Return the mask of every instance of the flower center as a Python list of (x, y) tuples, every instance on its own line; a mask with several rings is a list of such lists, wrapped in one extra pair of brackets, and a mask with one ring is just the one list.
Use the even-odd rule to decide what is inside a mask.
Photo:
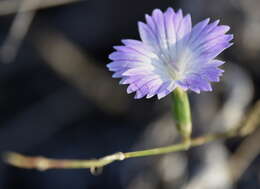
[(175, 80), (180, 80), (182, 77), (182, 72), (180, 68), (176, 62), (175, 61), (171, 61), (171, 62), (166, 64), (167, 70), (170, 76)]
[(181, 53), (175, 54), (175, 57), (169, 59), (169, 60), (166, 65), (167, 65), (167, 68), (168, 72), (173, 79), (176, 80), (180, 80), (184, 78), (188, 68), (189, 70), (190, 68), (190, 61), (192, 60), (193, 54), (187, 47), (180, 52)]

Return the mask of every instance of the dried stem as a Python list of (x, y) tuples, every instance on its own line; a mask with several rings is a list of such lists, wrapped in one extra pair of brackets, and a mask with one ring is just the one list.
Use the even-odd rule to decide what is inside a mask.
[(253, 111), (254, 112), (249, 115), (248, 119), (243, 128), (241, 128), (240, 134), (243, 136), (247, 135), (251, 133), (253, 133), (243, 141), (238, 148), (230, 158), (229, 162), (230, 168), (232, 170), (230, 170), (233, 182), (236, 182), (241, 176), (255, 158), (256, 158), (260, 151), (260, 145), (259, 140), (260, 134), (260, 130), (255, 130), (255, 126), (259, 125), (260, 119), (260, 103), (258, 102)]
[[(10, 28), (10, 30), (6, 39), (2, 47), (0, 52), (1, 54), (1, 58), (4, 63), (9, 63), (13, 61), (17, 54), (17, 52), (21, 44), (29, 29), (34, 17), (36, 13), (36, 9), (38, 6), (40, 2), (40, 0), (22, 0), (19, 8), (12, 24)], [(26, 11), (28, 10), (33, 10), (31, 11)]]
[[(25, 11), (30, 11), (47, 8), (64, 5), (72, 3), (80, 2), (85, 0), (41, 0), (41, 1), (37, 7), (26, 7)], [(0, 3), (0, 16), (5, 15), (13, 14), (17, 12), (21, 0), (2, 0)]]
[(35, 15), (38, 9), (61, 5), (75, 2), (79, 2), (81, 0), (54, 0), (56, 1), (50, 0), (23, 0), (21, 1), (8, 1), (0, 2), (0, 15), (2, 15), (12, 13), (16, 13), (16, 15), (12, 24), (10, 28), (10, 30), (6, 39), (1, 49), (0, 54), (1, 58), (4, 63), (8, 63), (12, 62), (15, 58), (23, 40), (25, 37), (29, 29)]
[[(182, 151), (186, 150), (186, 143), (180, 143), (178, 144), (140, 151), (130, 152), (125, 152), (127, 153), (120, 152), (97, 159), (87, 160), (69, 160), (51, 159), (43, 157), (35, 157), (25, 156), (17, 153), (11, 152), (6, 154), (4, 158), (7, 163), (14, 166), (22, 168), (43, 170), (52, 169), (81, 169), (90, 168), (92, 171), (98, 168), (101, 168), (115, 161), (121, 161), (129, 158), (142, 157), (156, 155), (165, 154), (178, 151)], [(247, 120), (242, 124), (245, 126), (240, 126), (221, 133), (210, 134), (192, 139), (191, 140), (191, 147), (195, 147), (217, 140), (221, 139), (225, 139), (238, 136), (245, 136), (250, 134), (256, 130), (259, 126), (260, 118), (260, 103), (258, 101), (250, 113)]]

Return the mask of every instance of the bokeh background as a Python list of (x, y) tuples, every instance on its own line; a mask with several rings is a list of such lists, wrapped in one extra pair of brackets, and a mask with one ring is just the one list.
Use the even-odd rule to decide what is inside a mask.
[[(235, 35), (234, 44), (219, 57), (227, 62), (224, 66), (225, 73), (221, 83), (213, 84), (214, 92), (198, 94), (190, 93), (194, 124), (194, 137), (206, 133), (223, 131), (240, 123), (259, 97), (260, 67), (260, 0), (254, 0), (111, 0), (0, 0), (0, 153), (14, 151), (30, 155), (41, 155), (53, 158), (77, 158), (82, 159), (99, 157), (119, 151), (133, 151), (170, 144), (179, 141), (170, 114), (169, 97), (159, 100), (134, 100), (132, 95), (126, 95), (126, 86), (119, 86), (117, 80), (113, 79), (105, 66), (109, 61), (107, 57), (113, 51), (111, 46), (120, 44), (120, 39), (131, 38), (138, 39), (137, 21), (144, 20), (144, 13), (150, 13), (155, 8), (165, 9), (170, 6), (176, 9), (182, 8), (185, 14), (191, 13), (193, 24), (208, 17), (213, 20), (220, 19), (222, 24), (231, 25), (231, 32)], [(258, 129), (254, 134), (244, 138), (238, 138), (215, 142), (183, 152), (160, 156), (133, 159), (114, 163), (106, 167), (101, 175), (95, 177), (87, 170), (53, 170), (42, 172), (15, 168), (0, 162), (0, 188), (7, 189), (72, 189), (97, 189), (101, 188), (122, 189), (244, 189), (260, 189), (260, 160), (259, 156), (260, 144), (259, 140), (260, 134)]]

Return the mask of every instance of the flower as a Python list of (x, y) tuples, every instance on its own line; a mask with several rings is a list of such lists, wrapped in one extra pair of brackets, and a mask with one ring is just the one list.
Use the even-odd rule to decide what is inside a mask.
[(115, 78), (122, 78), (119, 84), (128, 84), (127, 93), (136, 92), (135, 98), (138, 99), (143, 97), (150, 98), (157, 94), (158, 99), (164, 97), (178, 87), (184, 90), (191, 90), (197, 93), (201, 91), (212, 91), (210, 82), (218, 82), (220, 77), (224, 71), (218, 67), (225, 62), (215, 59), (221, 52), (233, 44), (229, 42), (234, 38), (232, 34), (225, 34), (231, 27), (224, 25), (219, 25), (219, 20), (209, 23), (210, 19), (206, 19), (198, 23), (193, 28), (190, 15), (183, 16), (182, 10), (175, 12), (171, 7), (164, 12), (158, 9), (153, 10), (152, 15), (145, 15), (146, 23), (138, 22), (138, 24), (141, 41), (129, 39), (122, 40), (123, 46), (114, 46), (115, 51), (108, 56), (113, 61), (107, 65), (109, 70), (115, 72), (112, 77)]

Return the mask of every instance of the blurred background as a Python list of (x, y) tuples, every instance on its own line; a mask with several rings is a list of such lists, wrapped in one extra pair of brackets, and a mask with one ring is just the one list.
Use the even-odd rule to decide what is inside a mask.
[[(194, 136), (199, 136), (208, 133), (223, 131), (239, 124), (259, 98), (260, 70), (260, 0), (252, 0), (137, 0), (125, 1), (117, 0), (0, 0), (0, 149), (0, 153), (14, 151), (30, 155), (41, 155), (53, 158), (76, 158), (83, 159), (99, 157), (119, 151), (133, 151), (170, 144), (179, 141), (170, 115), (169, 96), (161, 100), (152, 99), (134, 100), (132, 95), (126, 95), (126, 86), (119, 86), (117, 80), (111, 78), (112, 73), (108, 72), (105, 66), (109, 62), (108, 57), (113, 45), (119, 45), (121, 39), (131, 38), (138, 39), (137, 21), (144, 20), (144, 13), (150, 13), (155, 7), (165, 10), (168, 6), (177, 9), (182, 8), (185, 14), (191, 13), (193, 24), (208, 17), (213, 20), (220, 19), (222, 24), (231, 25), (231, 31), (235, 36), (234, 45), (223, 53), (219, 58), (227, 62), (223, 67), (225, 72), (222, 82), (213, 84), (214, 93), (190, 94), (193, 114)], [(50, 189), (54, 188), (71, 189), (97, 189), (101, 188), (122, 189), (250, 189), (260, 188), (260, 159), (258, 155), (260, 150), (260, 133), (258, 129), (251, 136), (218, 141), (192, 149), (187, 152), (181, 152), (160, 156), (132, 159), (121, 162), (117, 162), (105, 167), (101, 175), (95, 177), (87, 170), (53, 170), (42, 172), (15, 168), (0, 162), (0, 189)]]

